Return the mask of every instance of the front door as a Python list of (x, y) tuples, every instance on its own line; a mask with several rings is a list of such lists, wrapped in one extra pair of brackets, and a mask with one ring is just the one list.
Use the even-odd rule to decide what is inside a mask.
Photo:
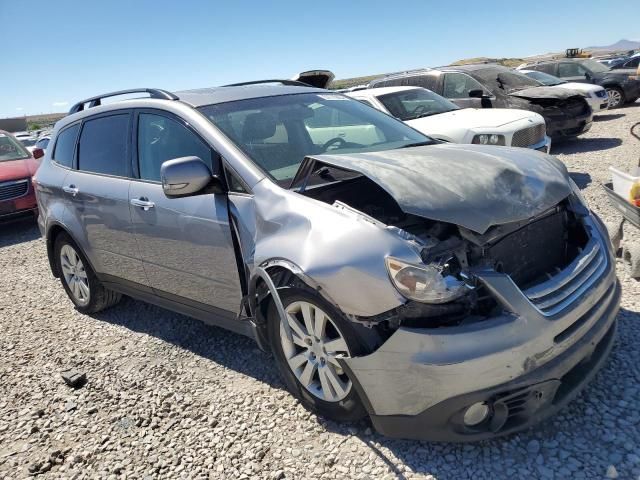
[(77, 148), (77, 169), (70, 170), (64, 181), (63, 189), (68, 205), (65, 221), (98, 273), (109, 275), (132, 283), (139, 288), (149, 287), (146, 278), (132, 226), (128, 200), (131, 181), (130, 140), (132, 111), (117, 111), (88, 119), (83, 122)]
[(572, 62), (563, 62), (558, 64), (558, 77), (564, 80), (569, 82), (592, 83), (588, 74), (589, 73), (583, 66), (578, 63)]
[(450, 72), (444, 74), (443, 88), (443, 92), (442, 96), (452, 101), (462, 108), (482, 108), (482, 98), (473, 98), (468, 95), (472, 90), (481, 90), (487, 95), (492, 95), (478, 81), (466, 74), (454, 72)]
[(163, 161), (186, 156), (197, 156), (214, 169), (220, 169), (220, 157), (182, 120), (168, 113), (152, 110), (141, 110), (135, 115), (137, 152), (138, 179), (132, 181), (129, 196), (131, 215), (145, 270), (155, 294), (202, 309), (222, 310), (236, 314), (240, 311), (242, 293), (229, 220), (228, 202), (225, 194), (205, 194), (179, 198), (167, 198), (163, 192), (160, 180), (160, 168)]

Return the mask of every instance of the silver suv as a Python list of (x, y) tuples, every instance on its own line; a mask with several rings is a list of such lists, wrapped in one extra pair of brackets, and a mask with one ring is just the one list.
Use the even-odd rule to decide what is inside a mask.
[[(254, 338), (262, 349), (271, 350), (288, 388), (309, 409), (335, 421), (352, 421), (369, 415), (375, 427), (386, 435), (418, 439), (477, 440), (526, 428), (566, 404), (599, 370), (613, 345), (620, 294), (606, 229), (586, 205), (562, 163), (549, 155), (517, 148), (444, 144), (436, 142), (391, 117), (348, 97), (293, 81), (272, 81), (172, 93), (155, 89), (118, 92), (81, 101), (56, 126), (43, 163), (36, 176), (40, 228), (45, 238), (52, 270), (79, 311), (90, 314), (116, 304), (123, 293)], [(101, 104), (105, 97), (145, 91), (150, 97)]]

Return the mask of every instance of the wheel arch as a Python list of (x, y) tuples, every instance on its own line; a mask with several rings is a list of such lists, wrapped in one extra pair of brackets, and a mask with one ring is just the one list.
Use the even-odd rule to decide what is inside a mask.
[(46, 237), (46, 244), (48, 259), (51, 271), (55, 278), (59, 278), (61, 274), (59, 270), (56, 262), (54, 249), (56, 240), (60, 234), (64, 233), (69, 236), (75, 247), (82, 252), (92, 270), (96, 273), (96, 271), (85, 252), (80, 247), (78, 242), (65, 226), (58, 222), (54, 222), (47, 228)]
[[(287, 288), (300, 287), (309, 289), (318, 293), (328, 302), (340, 310), (336, 304), (316, 282), (303, 272), (301, 268), (293, 262), (280, 258), (275, 258), (264, 262), (254, 270), (249, 283), (249, 307), (257, 327), (259, 345), (264, 351), (268, 350), (267, 328), (269, 306), (275, 302), (276, 309), (282, 318), (285, 314), (279, 291)], [(288, 327), (287, 322), (282, 323)]]

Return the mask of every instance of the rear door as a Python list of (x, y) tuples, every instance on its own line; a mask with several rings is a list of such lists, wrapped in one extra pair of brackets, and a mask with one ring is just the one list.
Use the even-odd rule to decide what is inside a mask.
[(129, 208), (129, 190), (131, 183), (131, 133), (133, 112), (129, 110), (118, 110), (86, 118), (82, 123), (77, 148), (76, 169), (70, 171), (64, 181), (63, 190), (69, 206), (65, 220), (74, 236), (99, 274), (110, 276), (107, 280), (124, 281), (138, 288), (148, 288), (148, 282), (143, 267), (132, 226)]
[(132, 181), (129, 198), (133, 224), (150, 284), (157, 295), (203, 310), (221, 314), (228, 312), (239, 313), (242, 295), (230, 225), (227, 196), (223, 194), (204, 194), (180, 198), (167, 198), (162, 190), (160, 168), (164, 161), (185, 156), (198, 156), (215, 172), (221, 169), (221, 158), (186, 122), (174, 115), (160, 110), (136, 110), (134, 122), (136, 126), (134, 167), (137, 178)]

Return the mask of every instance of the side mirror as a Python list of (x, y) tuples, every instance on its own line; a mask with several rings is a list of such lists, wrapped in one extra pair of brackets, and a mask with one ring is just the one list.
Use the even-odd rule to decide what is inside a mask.
[(468, 96), (471, 98), (482, 98), (484, 95), (485, 97), (484, 91), (481, 89), (473, 89), (469, 91)]
[(592, 79), (592, 75), (588, 72), (585, 72), (585, 75), (584, 75), (587, 80), (591, 80)]
[(166, 161), (161, 166), (161, 172), (162, 187), (164, 192), (167, 197), (172, 198), (189, 196), (199, 193), (224, 193), (223, 184), (219, 177), (213, 175), (210, 169), (199, 157), (193, 156), (181, 157)]
[(40, 148), (36, 148), (31, 152), (34, 159), (38, 159), (42, 158), (45, 154), (44, 150)]

